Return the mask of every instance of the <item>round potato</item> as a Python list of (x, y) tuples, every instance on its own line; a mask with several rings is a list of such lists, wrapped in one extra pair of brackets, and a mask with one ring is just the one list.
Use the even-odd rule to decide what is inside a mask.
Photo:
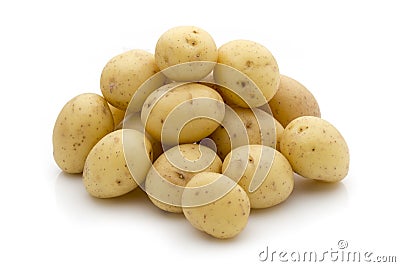
[(93, 146), (103, 137), (114, 129), (113, 117), (107, 103), (104, 98), (96, 94), (90, 93), (85, 93), (77, 96), (70, 100), (62, 109), (58, 116), (54, 126), (52, 142), (53, 142), (53, 155), (56, 163), (62, 170), (68, 173), (82, 173), (86, 158)]
[(321, 117), (319, 106), (314, 96), (307, 88), (297, 81), (287, 76), (281, 75), (280, 82), (278, 90), (274, 96), (269, 102), (270, 107), (274, 117), (285, 127), (294, 119), (303, 116), (312, 116)]
[(88, 193), (93, 196), (99, 198), (108, 198), (120, 196), (129, 192), (136, 188), (140, 183), (144, 181), (147, 172), (151, 166), (152, 154), (151, 144), (143, 134), (135, 130), (123, 129), (119, 129), (103, 137), (93, 148), (88, 155), (84, 168), (83, 175), (83, 183)]
[(250, 202), (245, 190), (231, 179), (219, 173), (207, 172), (203, 172), (194, 176), (187, 184), (182, 196), (183, 212), (188, 221), (196, 228), (214, 237), (222, 239), (232, 238), (240, 233), (246, 227), (250, 211)]
[(217, 128), (224, 117), (225, 111), (225, 105), (220, 95), (214, 90), (204, 85), (196, 83), (187, 83), (185, 84), (169, 84), (158, 89), (151, 94), (144, 103), (141, 115), (141, 118), (147, 132), (154, 138), (164, 144), (175, 145), (179, 143), (193, 143), (201, 140), (209, 135)]
[(304, 116), (295, 119), (288, 124), (283, 133), (280, 146), (282, 154), (288, 159), (294, 171), (304, 177), (307, 178), (329, 182), (336, 182), (341, 180), (347, 175), (349, 168), (349, 151), (345, 140), (338, 130), (330, 123), (320, 118), (312, 116)]
[(236, 148), (227, 155), (223, 163), (222, 170), (223, 174), (238, 182), (244, 189), (248, 195), (251, 204), (251, 208), (267, 208), (278, 204), (286, 200), (294, 189), (294, 177), (292, 169), (286, 158), (279, 152), (268, 146), (256, 145), (249, 145)]
[(153, 75), (157, 73), (159, 70), (155, 62), (153, 54), (143, 50), (134, 49), (136, 50), (131, 50), (116, 56), (109, 61), (105, 66), (102, 72), (100, 80), (100, 85), (101, 91), (105, 99), (113, 106), (121, 110), (126, 110), (131, 99), (134, 94), (141, 85), (145, 81)]
[[(242, 91), (245, 92), (251, 91), (254, 96), (258, 95), (260, 90), (265, 99), (264, 101), (258, 102), (260, 104), (249, 106), (252, 107), (257, 107), (263, 105), (272, 98), (278, 89), (279, 81), (279, 70), (277, 62), (269, 50), (260, 44), (252, 41), (244, 40), (235, 40), (222, 45), (218, 50), (218, 63), (220, 63), (234, 68), (243, 73), (255, 83), (256, 87), (253, 86), (252, 83), (247, 80), (240, 80), (236, 81), (237, 84), (243, 86)], [(229, 73), (227, 68), (221, 68), (217, 65), (214, 71), (214, 77), (216, 82), (228, 88), (231, 88), (230, 81), (233, 79)], [(222, 96), (230, 102), (242, 107), (248, 107), (247, 103), (244, 102), (239, 95), (233, 94), (228, 90), (222, 90), (221, 92)]]
[[(153, 203), (158, 207), (163, 210), (176, 213), (182, 213), (181, 200), (182, 190), (195, 174), (205, 171), (221, 173), (222, 162), (221, 160), (214, 151), (207, 147), (195, 144), (181, 144), (170, 149), (156, 160), (147, 175), (145, 184), (146, 192)], [(182, 161), (181, 157), (183, 157), (186, 162)], [(182, 166), (178, 166), (181, 161)]]
[[(163, 72), (166, 76), (175, 81), (197, 81), (208, 75), (212, 70), (217, 60), (218, 54), (216, 45), (210, 34), (201, 28), (193, 26), (178, 26), (180, 27), (175, 27), (162, 34), (156, 45), (155, 52), (155, 61), (157, 65)], [(172, 68), (168, 67), (176, 66)]]
[[(260, 144), (270, 146), (275, 148), (277, 143), (277, 130), (279, 123), (270, 115), (261, 109), (255, 108), (252, 109), (236, 107), (232, 109), (237, 115), (227, 112), (222, 124), (209, 136), (216, 144), (218, 155), (223, 159), (233, 149), (242, 145), (255, 144)], [(241, 134), (241, 128), (237, 127), (237, 122), (243, 125), (245, 129), (245, 134)]]

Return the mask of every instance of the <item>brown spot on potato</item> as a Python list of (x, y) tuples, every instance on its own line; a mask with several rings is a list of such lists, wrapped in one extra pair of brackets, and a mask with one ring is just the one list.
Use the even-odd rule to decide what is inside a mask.
[(254, 160), (252, 156), (249, 156), (248, 162), (249, 161), (251, 163), (255, 162), (254, 161)]
[(249, 68), (253, 66), (254, 64), (254, 62), (250, 60), (246, 61), (246, 67)]
[(197, 40), (188, 38), (185, 39), (186, 43), (190, 44), (192, 46), (196, 46), (198, 44)]

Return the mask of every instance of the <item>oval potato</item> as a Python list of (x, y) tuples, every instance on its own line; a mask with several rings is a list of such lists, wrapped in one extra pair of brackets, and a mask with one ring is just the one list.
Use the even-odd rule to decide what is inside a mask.
[(227, 155), (223, 163), (222, 169), (222, 173), (235, 181), (245, 190), (249, 197), (252, 208), (267, 208), (278, 204), (286, 200), (292, 192), (294, 187), (294, 175), (290, 164), (286, 158), (279, 152), (272, 148), (267, 146), (257, 145), (250, 145), (236, 148)]
[(88, 193), (93, 196), (99, 198), (109, 198), (123, 195), (135, 189), (140, 183), (144, 181), (147, 172), (151, 165), (152, 155), (152, 151), (151, 144), (143, 134), (136, 130), (124, 129), (119, 129), (103, 137), (93, 148), (88, 155), (84, 168), (83, 175), (83, 183)]
[[(196, 81), (201, 79), (208, 75), (212, 70), (217, 60), (218, 54), (216, 45), (211, 35), (201, 28), (193, 26), (179, 26), (170, 29), (161, 35), (156, 45), (155, 52), (155, 61), (157, 65), (163, 72), (166, 76), (175, 81)], [(191, 64), (182, 64), (191, 62)], [(174, 66), (174, 68), (168, 68)]]
[[(265, 98), (265, 102), (261, 102), (263, 104), (272, 99), (278, 88), (280, 78), (278, 65), (275, 59), (269, 50), (259, 43), (247, 40), (234, 40), (222, 45), (218, 50), (218, 63), (230, 66), (240, 71), (249, 77), (257, 86)], [(242, 107), (247, 107), (247, 104), (238, 96), (232, 93), (228, 90), (222, 90), (223, 98), (230, 100), (228, 101)], [(232, 77), (224, 75), (225, 71), (221, 74), (217, 69), (214, 73), (214, 78), (218, 84), (228, 84), (230, 83), (224, 79), (232, 79)], [(251, 85), (246, 81), (242, 81), (243, 91), (246, 91), (246, 87)]]
[[(217, 128), (224, 117), (225, 111), (225, 105), (220, 95), (214, 90), (207, 86), (196, 83), (187, 83), (185, 84), (177, 84), (177, 86), (169, 85), (160, 88), (153, 92), (147, 99), (143, 106), (141, 118), (147, 132), (155, 139), (165, 144), (175, 145), (179, 143), (193, 143), (199, 141), (212, 133)], [(172, 117), (173, 111), (176, 116)], [(179, 132), (181, 126), (184, 127)]]
[(320, 109), (318, 104), (314, 96), (307, 88), (297, 81), (285, 75), (281, 75), (280, 82), (278, 90), (274, 96), (269, 102), (269, 105), (271, 109), (273, 116), (285, 127), (294, 119), (303, 116), (312, 116), (321, 117)]
[(295, 119), (289, 123), (282, 134), (281, 143), (281, 152), (289, 161), (294, 171), (304, 177), (307, 178), (329, 182), (336, 182), (341, 180), (347, 175), (349, 168), (349, 150), (345, 140), (338, 130), (330, 123), (320, 118), (312, 116), (304, 116)]
[[(214, 237), (222, 239), (232, 238), (240, 233), (246, 227), (250, 211), (250, 202), (245, 190), (231, 179), (219, 173), (207, 172), (203, 172), (194, 176), (187, 184), (183, 192), (182, 200), (183, 206), (183, 212), (188, 221), (196, 228)], [(213, 194), (216, 200), (209, 202), (207, 201), (209, 194)], [(192, 205), (194, 203), (197, 205)]]
[(107, 103), (104, 98), (96, 94), (89, 93), (79, 95), (68, 101), (59, 114), (55, 123), (53, 131), (53, 156), (58, 166), (64, 171), (68, 173), (82, 173), (87, 155), (95, 144), (103, 137), (114, 129), (114, 124), (112, 115)]
[(155, 62), (153, 54), (143, 50), (135, 49), (123, 53), (114, 57), (106, 64), (101, 73), (100, 84), (101, 91), (105, 99), (113, 106), (121, 110), (126, 110), (130, 101), (134, 94), (142, 84), (145, 81), (158, 72), (159, 70)]

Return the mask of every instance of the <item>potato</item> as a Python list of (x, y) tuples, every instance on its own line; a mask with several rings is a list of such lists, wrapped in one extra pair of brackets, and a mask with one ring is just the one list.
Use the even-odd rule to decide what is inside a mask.
[(293, 190), (294, 184), (294, 177), (292, 169), (286, 158), (279, 152), (268, 146), (256, 145), (248, 145), (239, 147), (231, 151), (226, 157), (223, 163), (222, 169), (222, 173), (235, 181), (245, 190), (248, 195), (251, 204), (251, 208), (267, 208), (278, 204), (287, 199)]
[(269, 50), (260, 44), (252, 41), (244, 40), (234, 40), (222, 45), (218, 50), (218, 63), (229, 66), (243, 73), (255, 83), (255, 88), (252, 83), (245, 79), (243, 75), (233, 74), (225, 67), (218, 65), (215, 67), (214, 74), (215, 81), (219, 84), (228, 88), (232, 88), (236, 84), (242, 87), (241, 93), (238, 95), (232, 94), (228, 89), (221, 92), (223, 98), (241, 107), (248, 107), (248, 106), (239, 96), (249, 95), (251, 98), (243, 97), (246, 99), (256, 98), (260, 90), (265, 99), (259, 99), (255, 102), (250, 107), (258, 107), (263, 105), (272, 98), (278, 89), (279, 81), (279, 69), (275, 59)]
[(155, 63), (153, 54), (143, 50), (131, 50), (116, 56), (109, 61), (105, 66), (101, 74), (100, 83), (101, 91), (105, 99), (113, 106), (121, 110), (126, 110), (131, 99), (134, 94), (141, 85), (145, 81), (160, 70)]
[(114, 125), (115, 129), (121, 129), (122, 127), (122, 122), (124, 118), (125, 114), (125, 111), (121, 110), (116, 108), (110, 104), (109, 103), (109, 107), (113, 117)]
[(154, 139), (151, 135), (146, 132), (143, 125), (141, 121), (140, 114), (139, 112), (135, 113), (132, 113), (128, 114), (124, 120), (123, 125), (121, 125), (122, 128), (127, 129), (133, 129), (145, 134), (147, 139), (149, 140), (152, 146), (153, 152), (153, 160), (156, 160), (163, 152), (163, 148), (160, 142)]
[(91, 93), (85, 93), (77, 96), (70, 100), (62, 109), (58, 116), (54, 126), (52, 142), (53, 142), (53, 155), (56, 163), (62, 170), (68, 173), (82, 173), (86, 158), (89, 152), (96, 143), (104, 136), (113, 130), (114, 126), (112, 115), (107, 103), (101, 96)]
[(231, 238), (239, 234), (246, 226), (250, 212), (250, 201), (244, 189), (228, 177), (218, 173), (208, 172), (203, 172), (194, 176), (187, 184), (182, 196), (183, 212), (188, 221), (196, 228), (214, 237), (222, 239)]
[(220, 95), (214, 90), (204, 85), (196, 83), (188, 83), (184, 84), (174, 83), (162, 87), (153, 92), (147, 99), (144, 104), (142, 109), (141, 118), (146, 130), (152, 137), (158, 141), (162, 141), (163, 144), (175, 145), (179, 143), (193, 143), (201, 140), (209, 135), (217, 128), (224, 117), (225, 111), (225, 105)]
[(194, 26), (178, 26), (180, 27), (175, 27), (162, 34), (156, 45), (155, 52), (155, 61), (157, 65), (163, 72), (166, 76), (175, 81), (196, 81), (201, 79), (206, 76), (212, 71), (214, 66), (217, 61), (218, 54), (216, 45), (211, 35), (204, 30)]
[(83, 183), (88, 193), (93, 196), (99, 198), (108, 198), (120, 196), (131, 191), (144, 181), (146, 174), (151, 166), (152, 154), (151, 144), (143, 134), (136, 130), (124, 129), (120, 129), (109, 134), (104, 137), (93, 147), (88, 156), (84, 167), (83, 176)]
[(347, 175), (349, 168), (349, 151), (345, 140), (338, 130), (330, 123), (320, 118), (312, 116), (304, 116), (295, 119), (288, 124), (283, 133), (280, 146), (282, 154), (288, 159), (294, 171), (304, 177), (307, 178), (329, 182), (336, 182), (341, 180)]
[(271, 109), (273, 116), (285, 127), (294, 119), (298, 117), (305, 116), (312, 116), (321, 117), (319, 106), (315, 98), (312, 94), (307, 88), (297, 81), (287, 76), (281, 75), (280, 82), (278, 90), (272, 99), (268, 102)]
[[(250, 144), (262, 144), (275, 148), (277, 143), (277, 133), (276, 129), (280, 127), (274, 118), (263, 110), (256, 108), (251, 109), (236, 107), (232, 109), (238, 115), (233, 115), (232, 113), (227, 111), (221, 126), (218, 127), (209, 137), (215, 142), (217, 149), (217, 154), (223, 159), (233, 149), (240, 146)], [(243, 128), (245, 132), (243, 134)]]
[[(181, 200), (182, 190), (194, 175), (200, 172), (206, 171), (215, 172), (221, 172), (222, 162), (221, 160), (214, 151), (207, 147), (195, 144), (181, 144), (170, 149), (156, 160), (147, 175), (145, 184), (146, 192), (153, 203), (158, 207), (163, 210), (176, 213), (182, 213)], [(188, 162), (182, 161), (181, 157)]]

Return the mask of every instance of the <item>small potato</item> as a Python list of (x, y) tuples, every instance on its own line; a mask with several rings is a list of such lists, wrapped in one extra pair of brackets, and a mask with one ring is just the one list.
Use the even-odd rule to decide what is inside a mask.
[(319, 106), (315, 98), (309, 90), (297, 81), (287, 76), (281, 75), (280, 82), (278, 90), (274, 96), (269, 102), (270, 107), (274, 117), (285, 127), (294, 119), (303, 116), (312, 116), (321, 117)]
[(250, 211), (250, 202), (245, 190), (231, 179), (219, 173), (207, 172), (203, 172), (194, 176), (187, 184), (182, 196), (183, 212), (188, 221), (196, 228), (214, 237), (222, 239), (232, 238), (240, 233), (246, 227)]
[(121, 125), (125, 115), (125, 111), (121, 110), (116, 108), (110, 104), (109, 103), (109, 107), (113, 117), (114, 123), (114, 127), (117, 129), (121, 129), (122, 127), (122, 125)]
[(97, 143), (90, 152), (86, 161), (83, 173), (83, 183), (88, 193), (93, 196), (99, 198), (108, 198), (120, 196), (131, 191), (144, 181), (147, 172), (151, 166), (152, 154), (151, 144), (143, 134), (135, 130), (121, 129), (108, 134)]
[[(163, 210), (176, 213), (182, 213), (181, 200), (182, 190), (195, 174), (206, 171), (221, 173), (222, 162), (221, 160), (214, 151), (207, 147), (195, 144), (181, 144), (170, 149), (156, 160), (147, 175), (145, 185), (146, 191), (151, 201), (158, 207)], [(182, 166), (178, 166), (177, 162), (182, 162)], [(181, 158), (189, 162), (183, 162)]]
[(224, 117), (225, 111), (225, 105), (220, 95), (214, 90), (207, 86), (197, 83), (175, 84), (169, 84), (158, 89), (151, 94), (144, 103), (141, 115), (141, 118), (146, 130), (152, 137), (158, 141), (162, 141), (163, 144), (175, 145), (179, 143), (193, 143), (201, 140), (209, 135), (217, 128)]
[[(228, 111), (221, 125), (209, 136), (216, 144), (218, 155), (223, 159), (233, 149), (242, 145), (255, 144), (260, 144), (270, 146), (274, 148), (276, 147), (277, 141), (279, 124), (273, 117), (261, 109), (255, 108), (252, 109), (236, 107), (232, 109), (238, 116), (233, 115)], [(245, 131), (243, 134), (243, 128)]]
[(102, 72), (100, 80), (100, 88), (105, 99), (113, 106), (121, 110), (126, 110), (131, 99), (134, 94), (141, 85), (145, 81), (160, 70), (155, 63), (153, 54), (143, 50), (131, 50), (114, 57), (107, 63)]
[(239, 181), (238, 184), (243, 187), (249, 197), (252, 208), (267, 208), (278, 204), (286, 200), (294, 189), (294, 177), (292, 169), (286, 158), (279, 152), (268, 146), (256, 145), (249, 145), (236, 148), (229, 153), (223, 162), (222, 173), (235, 181)]
[[(222, 45), (218, 50), (218, 63), (224, 64), (234, 68), (243, 73), (254, 82), (265, 98), (262, 102), (257, 101), (258, 105), (253, 105), (249, 107), (257, 107), (263, 105), (272, 98), (278, 89), (279, 81), (279, 69), (275, 59), (269, 50), (260, 44), (252, 41), (244, 40), (234, 40)], [(221, 68), (217, 65), (214, 71), (214, 77), (216, 82), (221, 85), (231, 88), (233, 86), (229, 86), (230, 82), (235, 79), (226, 68)], [(248, 107), (248, 105), (238, 96), (232, 93), (228, 90), (223, 90), (222, 94), (223, 98), (241, 107)], [(254, 91), (253, 96), (258, 95), (258, 91), (255, 91), (254, 86), (241, 76), (234, 83), (242, 86), (243, 92)]]
[(288, 124), (283, 133), (280, 146), (282, 154), (288, 159), (294, 171), (304, 177), (307, 178), (329, 182), (336, 182), (341, 180), (347, 175), (349, 168), (349, 150), (345, 140), (338, 130), (330, 123), (320, 118), (312, 116), (304, 116), (295, 119)]
[[(218, 54), (216, 45), (210, 34), (201, 28), (193, 26), (178, 26), (180, 27), (175, 27), (162, 34), (156, 45), (155, 52), (155, 61), (157, 65), (163, 72), (166, 76), (175, 81), (197, 81), (208, 75), (212, 70), (217, 60)], [(172, 68), (168, 67), (176, 66)]]
[(82, 173), (86, 158), (93, 146), (103, 137), (114, 129), (114, 124), (112, 115), (107, 103), (104, 98), (96, 94), (91, 93), (87, 93), (76, 96), (72, 99), (63, 107), (56, 120), (53, 131), (53, 156), (58, 166), (64, 171), (68, 173)]

